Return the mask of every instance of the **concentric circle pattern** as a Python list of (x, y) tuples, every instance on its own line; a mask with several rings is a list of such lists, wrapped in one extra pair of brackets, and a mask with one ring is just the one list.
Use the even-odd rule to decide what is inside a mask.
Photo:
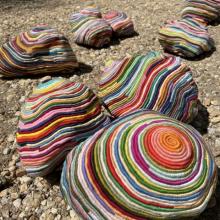
[(85, 219), (131, 220), (162, 219), (181, 219), (198, 215), (206, 208), (207, 204), (215, 189), (217, 178), (217, 171), (213, 156), (199, 133), (193, 128), (176, 120), (152, 111), (139, 110), (117, 120), (99, 131), (93, 136), (71, 151), (68, 155), (62, 171), (61, 184), (62, 193), (68, 204), (80, 214)]
[(182, 63), (180, 58), (172, 56), (165, 56), (157, 52), (153, 52), (142, 56), (136, 56), (109, 63), (103, 71), (99, 85), (99, 95), (113, 116), (117, 117), (138, 109), (148, 109), (157, 111), (182, 121), (189, 122), (197, 113), (197, 107), (198, 89), (192, 77), (191, 71), (186, 65)]
[(182, 17), (185, 18), (190, 18), (203, 20), (204, 22), (209, 23), (219, 18), (220, 16), (220, 0), (185, 0), (186, 4), (182, 12)]
[(68, 71), (78, 67), (78, 63), (69, 42), (64, 35), (60, 34), (57, 30), (44, 25), (45, 26), (38, 26), (34, 28), (28, 32), (23, 32), (21, 33), (10, 41), (4, 44), (0, 49), (0, 74), (9, 77), (21, 76), (26, 75), (47, 74), (51, 74), (62, 71)]
[(94, 17), (96, 16), (86, 14), (86, 15), (81, 13), (77, 13), (72, 15), (70, 19), (70, 23), (72, 28), (72, 32), (74, 32), (75, 38), (75, 42), (80, 45), (89, 46), (99, 48), (109, 44), (111, 40), (112, 34), (112, 29), (110, 25), (103, 19), (99, 18)]
[(177, 21), (170, 21), (165, 24), (159, 31), (159, 41), (161, 45), (165, 50), (182, 57), (192, 58), (200, 55), (206, 52), (211, 51), (214, 47), (214, 41), (210, 36), (208, 32), (207, 26), (199, 20), (188, 18)]
[(115, 11), (110, 11), (103, 15), (103, 19), (105, 19), (111, 26), (115, 35), (119, 37), (124, 37), (133, 35), (135, 33), (134, 29), (134, 25), (131, 19), (123, 12), (116, 11), (114, 10)]
[(97, 97), (89, 88), (80, 83), (71, 82), (60, 78), (56, 78), (47, 82), (39, 84), (30, 97), (26, 101), (21, 112), (20, 120), (18, 125), (17, 138), (17, 142), (19, 146), (18, 150), (22, 164), (27, 171), (29, 175), (35, 176), (39, 175), (42, 176), (49, 173), (63, 161), (68, 151), (72, 149), (81, 142), (110, 122), (109, 118), (102, 113), (101, 106)]

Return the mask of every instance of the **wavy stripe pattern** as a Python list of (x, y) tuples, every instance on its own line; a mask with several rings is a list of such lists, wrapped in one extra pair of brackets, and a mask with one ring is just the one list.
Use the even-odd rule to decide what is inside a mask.
[(183, 19), (178, 21), (174, 21), (168, 22), (160, 29), (159, 34), (159, 41), (162, 46), (165, 50), (177, 55), (185, 57), (192, 58), (196, 56), (198, 56), (213, 49), (214, 45), (213, 39), (209, 36), (208, 30), (206, 26), (200, 22), (194, 19), (192, 19), (186, 18), (188, 19)]
[(97, 131), (110, 122), (109, 118), (103, 114), (98, 98), (89, 88), (80, 83), (70, 82), (61, 78), (56, 78), (47, 82), (39, 84), (30, 97), (26, 101), (21, 113), (17, 134), (17, 142), (19, 146), (18, 150), (22, 164), (30, 175), (35, 176), (42, 176), (49, 173), (63, 161), (68, 151), (74, 148), (78, 144), (83, 141)]
[(167, 219), (181, 219), (198, 215), (206, 208), (207, 204), (215, 189), (217, 178), (217, 170), (214, 159), (209, 148), (205, 143), (200, 134), (192, 127), (182, 123), (174, 119), (152, 112), (140, 110), (115, 121), (95, 134), (69, 153), (63, 168), (61, 179), (61, 190), (64, 197), (68, 204), (80, 214), (85, 219), (104, 220), (126, 220)]
[(102, 73), (100, 82), (99, 83), (99, 89), (98, 94), (110, 111), (113, 116), (117, 117), (138, 109), (148, 109), (157, 111), (182, 121), (187, 122), (191, 121), (197, 113), (197, 109), (198, 89), (192, 77), (191, 71), (186, 65), (182, 63), (180, 57), (169, 56), (165, 56), (157, 52), (151, 52), (146, 55), (140, 56), (135, 56), (109, 63)]
[(57, 32), (58, 31), (47, 26), (39, 26), (34, 28), (28, 32), (21, 33), (10, 41), (4, 44), (0, 49), (0, 74), (9, 77), (21, 76), (25, 75), (48, 74), (54, 73), (62, 71), (69, 71), (77, 67), (78, 67), (78, 63), (70, 45), (68, 41), (65, 36)]
[(111, 26), (115, 35), (119, 36), (117, 37), (122, 37), (131, 36), (135, 33), (134, 29), (134, 25), (131, 19), (123, 12), (121, 12), (113, 10), (114, 11), (109, 11), (109, 12), (103, 15), (103, 19), (105, 19)]
[(182, 13), (182, 17), (185, 18), (190, 18), (203, 20), (204, 22), (209, 23), (219, 18), (220, 16), (220, 0), (186, 0), (186, 5), (183, 10)]
[(89, 6), (85, 8), (80, 11), (81, 14), (92, 16), (99, 18), (103, 17), (102, 16), (101, 11), (99, 10), (100, 9), (93, 6)]
[(89, 46), (99, 48), (104, 47), (104, 46), (109, 44), (111, 40), (112, 34), (112, 29), (110, 25), (103, 19), (79, 13), (78, 13), (71, 15), (70, 22), (73, 33), (74, 31), (75, 39), (75, 43), (79, 44), (80, 45)]

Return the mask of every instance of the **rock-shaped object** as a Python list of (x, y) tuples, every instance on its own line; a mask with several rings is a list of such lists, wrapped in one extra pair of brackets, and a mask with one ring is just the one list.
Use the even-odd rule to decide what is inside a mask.
[(0, 49), (0, 74), (7, 77), (13, 77), (26, 75), (28, 76), (42, 74), (46, 75), (63, 71), (71, 71), (75, 68), (78, 67), (78, 63), (71, 47), (66, 37), (62, 34), (58, 33), (58, 31), (45, 25), (41, 26), (37, 26), (28, 32), (23, 32), (18, 35), (8, 42), (4, 44)]
[(30, 97), (26, 101), (21, 112), (20, 120), (18, 126), (17, 137), (18, 149), (20, 156), (21, 162), (29, 175), (36, 176), (43, 176), (49, 173), (63, 161), (68, 151), (72, 149), (81, 142), (110, 122), (109, 118), (103, 114), (99, 100), (95, 94), (86, 86), (80, 83), (73, 82), (60, 78), (56, 78), (49, 81), (39, 84)]
[(211, 51), (214, 47), (214, 43), (213, 39), (209, 35), (207, 27), (203, 24), (195, 19), (191, 19), (187, 18), (188, 19), (184, 19), (177, 21), (172, 21), (168, 22), (160, 29), (159, 34), (159, 41), (162, 47), (167, 51), (180, 56), (188, 58), (193, 58), (207, 52)]
[(70, 21), (71, 27), (74, 34), (75, 39), (75, 43), (79, 44), (80, 45), (93, 47), (98, 48), (104, 47), (110, 43), (112, 35), (112, 29), (110, 25), (103, 19), (92, 16), (79, 13), (78, 13), (71, 15)]
[(183, 10), (182, 11), (182, 17), (185, 18), (190, 18), (202, 20), (207, 23), (209, 23), (219, 18), (220, 16), (220, 0), (185, 0), (186, 4)]
[(63, 168), (61, 179), (61, 190), (64, 197), (68, 204), (80, 214), (84, 219), (113, 220), (121, 220), (170, 219), (184, 219), (184, 217), (191, 217), (198, 216), (206, 207), (215, 189), (217, 180), (217, 166), (209, 148), (204, 141), (201, 135), (192, 127), (176, 120), (154, 112), (140, 110), (115, 121), (101, 130), (74, 149), (69, 153)]
[(103, 15), (103, 17), (111, 26), (115, 35), (119, 37), (125, 37), (134, 35), (135, 31), (134, 29), (134, 25), (131, 19), (123, 12), (112, 10), (114, 11), (110, 11)]
[(102, 16), (101, 11), (99, 10), (100, 9), (94, 6), (87, 6), (87, 7), (81, 10), (80, 13), (86, 15), (93, 16), (99, 18), (103, 17)]
[(196, 115), (198, 111), (197, 102), (198, 104), (198, 90), (196, 84), (192, 78), (192, 74), (189, 67), (182, 63), (179, 57), (168, 55), (163, 55), (158, 52), (151, 52), (146, 55), (142, 55), (124, 58), (124, 59), (108, 63), (101, 76), (98, 94), (114, 117), (118, 117), (126, 114), (134, 110), (141, 109), (148, 109), (157, 111), (184, 122), (190, 122)]

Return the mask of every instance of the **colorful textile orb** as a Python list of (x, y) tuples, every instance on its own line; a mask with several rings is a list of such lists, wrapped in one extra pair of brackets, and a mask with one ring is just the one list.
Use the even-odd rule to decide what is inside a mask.
[(199, 133), (192, 127), (176, 120), (157, 113), (143, 110), (139, 110), (117, 120), (104, 128), (72, 150), (68, 155), (62, 171), (61, 180), (61, 190), (64, 197), (68, 204), (81, 215), (83, 219), (112, 220), (180, 219), (199, 215), (206, 207), (215, 189), (217, 180), (217, 167), (209, 148), (204, 141)]
[(94, 6), (89, 6), (85, 8), (80, 11), (81, 14), (92, 16), (99, 18), (103, 17), (102, 16), (101, 12), (100, 12), (99, 8), (98, 8)]
[(68, 151), (72, 149), (81, 142), (110, 122), (108, 117), (103, 114), (98, 98), (88, 87), (80, 83), (70, 82), (61, 78), (56, 78), (47, 82), (39, 84), (32, 94), (27, 100), (22, 110), (17, 133), (17, 142), (19, 146), (18, 150), (20, 155), (21, 162), (29, 175), (36, 176), (43, 176), (49, 173), (63, 161)]
[(115, 10), (113, 11), (109, 11), (107, 14), (103, 15), (103, 19), (105, 19), (111, 26), (114, 32), (114, 34), (118, 36), (118, 37), (122, 37), (131, 36), (135, 33), (134, 26), (134, 25), (131, 19), (127, 17), (127, 15), (123, 12), (115, 11)]
[(207, 23), (209, 23), (219, 18), (220, 16), (220, 0), (186, 0), (186, 5), (183, 10), (182, 13), (182, 17), (185, 18), (190, 18), (202, 20)]
[(55, 29), (53, 29), (45, 25), (34, 27), (31, 31), (21, 33), (10, 41), (4, 44), (0, 49), (0, 74), (7, 77), (11, 77), (27, 75), (27, 76), (41, 74), (49, 74), (56, 73), (62, 71), (71, 71), (75, 68), (78, 67), (78, 63), (69, 42), (65, 36), (61, 34)]
[(103, 19), (97, 18), (93, 16), (90, 16), (79, 13), (72, 15), (70, 21), (71, 27), (72, 25), (72, 32), (74, 32), (75, 36), (75, 42), (80, 45), (88, 46), (98, 48), (104, 47), (110, 43), (112, 35), (112, 29), (110, 25)]
[(214, 46), (214, 43), (208, 32), (207, 27), (201, 23), (193, 19), (183, 19), (179, 21), (171, 21), (166, 23), (165, 26), (160, 29), (159, 34), (159, 41), (164, 50), (183, 57), (192, 58), (200, 55), (206, 52), (208, 52), (212, 50)]
[(99, 92), (98, 94), (105, 104), (105, 105), (114, 117), (118, 117), (126, 114), (134, 110), (141, 109), (148, 109), (157, 111), (184, 122), (189, 122), (197, 115), (198, 109), (198, 91), (197, 86), (192, 77), (192, 74), (188, 66), (182, 63), (180, 58), (169, 55), (165, 56), (158, 52), (151, 52), (146, 55), (135, 56), (128, 58), (128, 57), (121, 60), (109, 63), (102, 73), (99, 85)]

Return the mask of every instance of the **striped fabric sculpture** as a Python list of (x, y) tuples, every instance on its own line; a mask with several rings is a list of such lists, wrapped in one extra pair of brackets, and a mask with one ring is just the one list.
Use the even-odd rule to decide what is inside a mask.
[(83, 219), (112, 220), (135, 220), (158, 219), (182, 219), (186, 217), (198, 216), (206, 207), (215, 189), (217, 178), (217, 169), (214, 159), (209, 148), (204, 141), (201, 136), (193, 127), (157, 113), (139, 110), (117, 120), (101, 130), (74, 149), (69, 153), (63, 168), (61, 179), (61, 190), (64, 197), (68, 204), (80, 214)]
[(92, 15), (84, 14), (81, 13), (77, 13), (72, 15), (70, 19), (70, 23), (72, 28), (72, 32), (74, 32), (75, 38), (75, 43), (79, 44), (80, 45), (88, 46), (98, 48), (104, 47), (104, 46), (109, 44), (111, 40), (112, 34), (112, 29), (111, 27), (104, 19), (98, 18)]
[(128, 113), (134, 110), (143, 108), (157, 111), (182, 121), (186, 122), (190, 122), (197, 113), (198, 91), (197, 87), (192, 77), (191, 71), (186, 65), (182, 63), (180, 57), (168, 56), (170, 55), (165, 56), (158, 52), (149, 52), (147, 55), (128, 57), (121, 60), (109, 63), (102, 73), (99, 85), (99, 92), (98, 94), (105, 104), (113, 116), (117, 117)]
[(102, 15), (99, 9), (93, 6), (89, 6), (85, 8), (80, 11), (81, 14), (92, 16), (99, 18), (103, 17), (102, 16)]
[(103, 17), (111, 26), (115, 35), (119, 37), (124, 37), (133, 35), (135, 33), (134, 29), (134, 25), (131, 19), (127, 17), (127, 16), (124, 12), (114, 11), (110, 11), (104, 15), (103, 16)]
[(159, 34), (159, 39), (160, 43), (164, 49), (165, 50), (174, 54), (185, 57), (190, 58), (192, 58), (200, 55), (206, 52), (208, 52), (212, 50), (214, 46), (214, 43), (212, 39), (209, 34), (206, 26), (200, 22), (194, 19), (186, 18), (188, 19), (183, 19), (179, 21), (171, 21), (166, 23), (165, 26), (160, 29)]
[(41, 74), (50, 74), (62, 71), (71, 71), (75, 68), (78, 67), (78, 63), (71, 47), (66, 37), (62, 34), (58, 33), (56, 29), (53, 29), (45, 25), (41, 25), (34, 28), (28, 32), (24, 32), (15, 37), (10, 41), (4, 44), (0, 49), (0, 74), (7, 77), (11, 77), (27, 75), (27, 76)]
[(186, 0), (186, 5), (183, 10), (182, 13), (182, 17), (185, 18), (190, 18), (203, 20), (204, 22), (209, 23), (219, 18), (220, 16), (220, 0)]
[(103, 114), (98, 98), (89, 88), (80, 83), (70, 82), (61, 78), (56, 78), (47, 82), (39, 84), (32, 94), (27, 100), (22, 110), (17, 133), (17, 142), (19, 146), (18, 150), (20, 155), (21, 162), (29, 175), (36, 176), (42, 176), (49, 173), (63, 161), (68, 151), (74, 148), (78, 144), (83, 141), (94, 133), (99, 130), (105, 125), (110, 122), (108, 117)]

